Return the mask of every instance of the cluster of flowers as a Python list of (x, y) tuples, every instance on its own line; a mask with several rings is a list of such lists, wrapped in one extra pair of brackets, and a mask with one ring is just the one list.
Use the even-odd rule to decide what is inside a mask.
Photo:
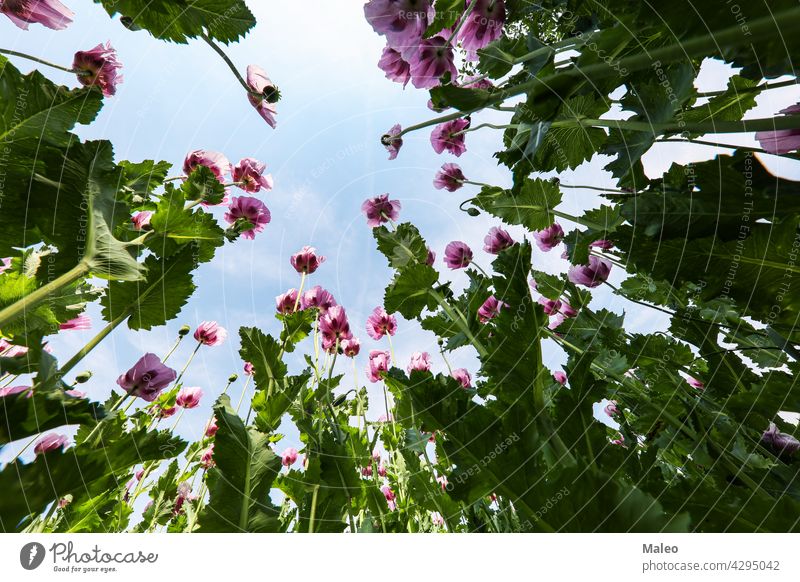
[(475, 59), (477, 51), (500, 37), (505, 20), (505, 5), (503, 0), (465, 0), (463, 9), (459, 11), (453, 29), (443, 29), (425, 39), (426, 32), (434, 21), (435, 11), (430, 0), (371, 0), (363, 7), (366, 19), (375, 31), (387, 39), (379, 65), (389, 79), (406, 85), (410, 80), (416, 88), (429, 88), (437, 86), (444, 75), (449, 73), (450, 79), (454, 81), (459, 74), (455, 62), (454, 44), (458, 42), (467, 53), (467, 59)]
[[(115, 95), (117, 86), (124, 79), (117, 73), (122, 66), (117, 59), (117, 54), (110, 43), (101, 43), (92, 49), (75, 53), (72, 70), (77, 76), (80, 83), (86, 86), (98, 86), (106, 97)], [(2, 0), (0, 4), (0, 13), (5, 14), (15, 25), (26, 31), (30, 24), (37, 23), (54, 30), (63, 30), (73, 22), (74, 13), (58, 0)], [(248, 65), (246, 73), (246, 82), (249, 101), (259, 114), (272, 128), (276, 127), (276, 104), (280, 97), (280, 92), (261, 67), (257, 65)]]
[[(267, 191), (273, 189), (273, 177), (269, 174), (265, 174), (266, 164), (253, 158), (243, 158), (236, 165), (232, 165), (224, 155), (218, 152), (206, 150), (194, 150), (187, 155), (183, 163), (184, 181), (199, 165), (208, 168), (220, 183), (226, 186), (226, 194), (220, 204), (228, 204), (228, 208), (223, 218), (231, 225), (241, 225), (240, 234), (245, 238), (253, 240), (256, 234), (262, 232), (271, 219), (270, 211), (262, 201), (252, 196), (234, 196), (229, 201), (227, 186), (234, 185), (249, 193), (259, 193), (262, 189)], [(149, 230), (153, 211), (141, 211), (130, 217), (135, 230)], [(226, 179), (230, 175), (233, 184), (227, 184)], [(203, 202), (206, 207), (210, 204)]]

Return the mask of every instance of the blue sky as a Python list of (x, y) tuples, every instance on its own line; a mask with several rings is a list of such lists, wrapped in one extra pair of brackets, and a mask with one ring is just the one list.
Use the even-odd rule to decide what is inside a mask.
[[(76, 13), (74, 25), (59, 33), (35, 25), (26, 33), (0, 17), (0, 47), (26, 52), (69, 67), (73, 53), (109, 40), (118, 51), (125, 80), (92, 126), (79, 128), (81, 137), (112, 140), (118, 160), (165, 159), (176, 165), (176, 175), (186, 153), (197, 148), (221, 151), (234, 163), (246, 155), (266, 162), (276, 181), (274, 190), (262, 196), (272, 212), (272, 223), (253, 241), (241, 240), (220, 250), (212, 263), (202, 266), (195, 276), (198, 289), (176, 321), (150, 332), (115, 331), (78, 369), (91, 369), (95, 376), (85, 387), (92, 397), (103, 400), (115, 386), (115, 379), (148, 350), (163, 356), (181, 325), (215, 319), (230, 331), (230, 338), (223, 346), (201, 349), (184, 382), (202, 387), (206, 396), (200, 409), (188, 411), (177, 430), (184, 438), (199, 438), (214, 400), (233, 371), (242, 377), (230, 390), (235, 399), (244, 382), (239, 357), (237, 331), (240, 325), (256, 325), (276, 335), (274, 296), (300, 283), (287, 258), (304, 245), (313, 245), (329, 259), (308, 282), (328, 288), (345, 307), (363, 348), (358, 363), (362, 383), (367, 351), (380, 347), (363, 332), (367, 314), (382, 301), (383, 291), (391, 276), (359, 209), (364, 198), (387, 192), (403, 202), (402, 219), (414, 222), (440, 257), (447, 242), (460, 239), (471, 245), (481, 266), (487, 267), (491, 258), (481, 251), (483, 235), (499, 221), (486, 217), (470, 218), (457, 209), (468, 189), (452, 194), (433, 189), (432, 178), (443, 162), (457, 161), (471, 180), (508, 186), (510, 176), (491, 156), (501, 146), (500, 133), (490, 129), (468, 134), (468, 151), (459, 159), (434, 154), (425, 131), (408, 135), (398, 160), (389, 162), (378, 136), (395, 123), (409, 125), (434, 115), (426, 108), (428, 94), (387, 81), (376, 65), (383, 43), (364, 20), (361, 0), (250, 1), (260, 23), (244, 40), (226, 50), (243, 73), (250, 62), (264, 67), (282, 92), (276, 131), (267, 126), (250, 106), (242, 90), (223, 62), (201, 40), (180, 46), (159, 41), (143, 31), (132, 33), (90, 1), (66, 0)], [(445, 370), (433, 336), (401, 318), (394, 344), (399, 365), (404, 368), (414, 350), (434, 354), (434, 370)], [(663, 314), (639, 308), (599, 288), (593, 306), (628, 312), (628, 327), (642, 332), (665, 326)], [(711, 158), (716, 149), (663, 144), (644, 157), (649, 175), (657, 175), (672, 163)], [(97, 309), (91, 308), (95, 330), (62, 334), (51, 342), (59, 359), (65, 360), (90, 339), (102, 323)], [(798, 100), (796, 89), (785, 89), (763, 94), (749, 117), (766, 116)], [(610, 185), (612, 180), (600, 169), (608, 161), (598, 158), (561, 178), (566, 183)], [(574, 213), (601, 204), (596, 192), (566, 190), (563, 211)], [(721, 65), (705, 65), (700, 80), (702, 90), (723, 89), (729, 71)], [(558, 252), (536, 253), (535, 268), (565, 273), (567, 265)], [(452, 365), (476, 371), (476, 362), (470, 349), (462, 349), (451, 356)], [(52, 80), (76, 87), (74, 76), (54, 70), (42, 70)], [(564, 355), (548, 345), (545, 362), (558, 370)], [(169, 363), (180, 368), (193, 346), (187, 341)], [(463, 273), (442, 273), (459, 287), (464, 283)], [(12, 58), (18, 68), (29, 71), (34, 63)], [(0, 452), (1, 462), (17, 451), (13, 445)], [(508, 228), (518, 240), (522, 230)], [(382, 402), (375, 386), (373, 402)], [(616, 271), (611, 280), (618, 283), (622, 276)]]

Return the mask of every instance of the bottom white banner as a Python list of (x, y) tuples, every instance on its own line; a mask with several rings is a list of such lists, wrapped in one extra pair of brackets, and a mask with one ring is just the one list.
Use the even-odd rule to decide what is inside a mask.
[(178, 535), (156, 534), (114, 534), (42, 535), (0, 534), (0, 580), (78, 580), (141, 581), (148, 577), (177, 576), (225, 582), (247, 578), (269, 580), (276, 576), (333, 581), (376, 576), (382, 581), (408, 581), (410, 576), (461, 578), (470, 581), (486, 577), (514, 580), (535, 580), (548, 575), (586, 575), (597, 581), (653, 579), (666, 580), (800, 580), (797, 536), (782, 534), (648, 534), (368, 535), (302, 535), (212, 534)]

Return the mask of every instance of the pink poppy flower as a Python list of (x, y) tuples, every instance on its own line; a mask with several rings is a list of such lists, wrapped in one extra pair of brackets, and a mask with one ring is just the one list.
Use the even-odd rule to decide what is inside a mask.
[(618, 409), (616, 401), (610, 400), (604, 408), (604, 412), (610, 417), (614, 417), (619, 414), (619, 409)]
[(497, 255), (504, 250), (509, 248), (515, 244), (515, 241), (513, 240), (508, 232), (499, 227), (492, 227), (484, 239), (484, 251), (488, 253)]
[(270, 190), (273, 188), (273, 179), (271, 174), (264, 174), (266, 168), (265, 164), (253, 158), (242, 158), (232, 169), (232, 180), (242, 189), (251, 193), (258, 193), (261, 189)]
[(382, 55), (378, 63), (379, 68), (385, 73), (386, 78), (392, 81), (400, 83), (405, 87), (411, 78), (410, 69), (410, 65), (403, 59), (401, 53), (387, 45), (383, 50)]
[(212, 417), (206, 426), (204, 433), (206, 437), (210, 438), (215, 436), (218, 430), (218, 426), (217, 424), (216, 417)]
[(207, 346), (215, 346), (220, 345), (227, 339), (227, 330), (214, 321), (203, 321), (197, 328), (194, 333), (195, 340)]
[(614, 247), (614, 243), (608, 240), (604, 239), (600, 239), (592, 242), (589, 246), (594, 248), (598, 248), (604, 250), (609, 250)]
[(444, 520), (441, 514), (437, 512), (432, 512), (431, 515), (431, 519), (432, 525), (433, 525), (437, 527), (443, 527), (445, 524)]
[(176, 379), (177, 375), (176, 371), (164, 365), (158, 356), (152, 353), (146, 353), (124, 374), (117, 379), (117, 384), (129, 394), (139, 397), (146, 401), (151, 402), (156, 398), (163, 389)]
[(361, 472), (362, 476), (368, 477), (372, 477), (373, 473), (373, 469), (371, 465), (367, 465), (367, 466), (361, 468)]
[(436, 477), (436, 480), (440, 485), (442, 491), (445, 491), (449, 483), (446, 477), (446, 476), (443, 475), (441, 476)]
[(461, 241), (452, 241), (445, 248), (444, 262), (450, 269), (454, 270), (467, 267), (472, 262), (473, 254), (468, 245)]
[(377, 306), (372, 313), (367, 319), (366, 326), (366, 330), (369, 336), (375, 340), (379, 340), (385, 335), (393, 336), (396, 332), (397, 328), (396, 318), (392, 315), (388, 314), (383, 307)]
[(298, 290), (293, 288), (275, 298), (277, 313), (287, 315), (295, 312), (295, 307), (298, 303)]
[(203, 450), (200, 460), (201, 466), (205, 469), (209, 469), (215, 466), (215, 462), (213, 459), (214, 447), (216, 446), (212, 443), (210, 446)]
[(412, 371), (430, 371), (431, 365), (429, 352), (414, 352), (411, 357), (411, 360), (407, 370), (410, 375)]
[(105, 96), (109, 97), (115, 95), (117, 85), (123, 81), (122, 75), (118, 75), (118, 70), (123, 67), (117, 60), (117, 54), (109, 42), (104, 45), (102, 43), (87, 51), (79, 51), (75, 53), (72, 69), (77, 72), (78, 81), (85, 86), (97, 86)]
[(251, 376), (254, 374), (254, 368), (251, 362), (246, 362), (245, 361), (243, 370), (246, 375)]
[(289, 467), (295, 463), (298, 457), (298, 451), (294, 448), (290, 447), (285, 449), (281, 455), (282, 462), (282, 466)]
[(431, 88), (440, 85), (440, 78), (448, 72), (451, 79), (457, 79), (458, 71), (454, 63), (454, 53), (453, 48), (443, 36), (437, 36), (432, 38), (422, 40), (410, 63), (410, 69), (413, 85), (417, 88)]
[(397, 221), (399, 217), (399, 212), (401, 208), (401, 203), (396, 200), (389, 200), (389, 194), (384, 194), (365, 200), (362, 204), (361, 209), (367, 219), (367, 223), (371, 228), (375, 228), (389, 221)]
[(183, 171), (188, 177), (198, 166), (205, 166), (210, 170), (221, 184), (225, 183), (225, 177), (231, 172), (231, 165), (226, 156), (218, 152), (206, 150), (195, 150), (186, 155), (183, 166)]
[(471, 388), (471, 376), (467, 370), (463, 368), (459, 368), (453, 370), (450, 376), (460, 383), (463, 388)]
[(606, 281), (610, 273), (611, 267), (611, 263), (606, 260), (594, 255), (589, 255), (589, 265), (572, 265), (568, 271), (568, 279), (577, 285), (582, 285), (591, 288), (596, 287)]
[(704, 389), (704, 383), (701, 381), (691, 376), (687, 378), (687, 380), (688, 384), (694, 388), (700, 390)]
[(390, 363), (390, 354), (388, 351), (372, 350), (369, 354), (369, 360), (367, 374), (370, 381), (374, 383), (379, 381), (381, 378), (381, 373), (388, 371)]
[(562, 228), (559, 224), (555, 223), (543, 230), (534, 232), (533, 236), (538, 247), (544, 252), (548, 252), (557, 246), (564, 239), (564, 233)]
[(299, 273), (313, 274), (318, 268), (326, 259), (324, 256), (318, 255), (316, 253), (316, 248), (309, 246), (304, 246), (301, 250), (290, 257), (290, 262), (294, 269)]
[(390, 511), (394, 511), (397, 507), (396, 500), (396, 496), (392, 490), (388, 485), (384, 485), (380, 489), (384, 496), (387, 502), (388, 507)]
[(234, 196), (229, 206), (228, 211), (224, 214), (224, 218), (229, 224), (233, 224), (242, 219), (248, 222), (253, 227), (241, 232), (243, 237), (250, 240), (254, 239), (256, 234), (262, 232), (267, 224), (271, 221), (271, 215), (269, 210), (263, 202), (253, 197), (238, 197)]
[(154, 213), (151, 211), (142, 211), (135, 214), (131, 217), (131, 221), (135, 230), (140, 231), (145, 230), (150, 228), (150, 221)]
[(15, 386), (11, 387), (4, 387), (0, 388), (0, 398), (13, 395), (27, 392), (27, 397), (29, 398), (33, 395), (33, 391), (31, 387), (27, 386)]
[(59, 449), (63, 449), (69, 443), (69, 439), (67, 436), (54, 433), (48, 433), (40, 438), (34, 445), (34, 451), (36, 455), (42, 454)]
[(577, 316), (578, 312), (569, 304), (567, 300), (562, 298), (560, 301), (561, 305), (560, 304), (559, 312), (566, 318), (572, 318)]
[(62, 30), (72, 23), (74, 13), (58, 0), (4, 0), (0, 5), (0, 13), (4, 13), (19, 29), (28, 30), (29, 23), (37, 23), (54, 30)]
[(398, 124), (396, 124), (390, 128), (388, 132), (381, 137), (381, 143), (386, 149), (389, 154), (389, 160), (393, 160), (396, 159), (403, 144), (403, 140), (401, 135), (402, 131), (402, 127)]
[(65, 393), (66, 394), (74, 398), (78, 398), (81, 399), (86, 398), (87, 394), (88, 393), (75, 389), (69, 389), (71, 390), (66, 390)]
[(248, 65), (246, 75), (246, 82), (252, 93), (248, 93), (248, 98), (251, 104), (257, 111), (262, 118), (274, 129), (276, 125), (275, 115), (278, 113), (275, 104), (280, 99), (280, 93), (262, 68), (256, 65)]
[[(800, 149), (800, 129), (787, 129), (785, 130), (764, 131), (756, 132), (755, 137), (759, 142), (762, 148), (768, 152), (774, 154), (785, 154)], [(779, 113), (787, 115), (791, 115), (800, 113), (800, 103), (782, 109)]]
[(359, 354), (360, 350), (360, 341), (356, 338), (347, 338), (342, 340), (340, 344), (341, 349), (343, 354), (348, 357), (354, 358)]
[(180, 389), (176, 398), (176, 405), (185, 409), (190, 409), (195, 408), (198, 406), (203, 395), (203, 391), (198, 387), (184, 387)]
[(366, 19), (376, 33), (385, 36), (390, 47), (400, 50), (417, 44), (421, 39), (428, 26), (432, 13), (430, 0), (369, 0), (364, 6), (364, 12)]
[(537, 299), (538, 303), (543, 306), (545, 314), (549, 315), (553, 315), (558, 313), (561, 306), (561, 300), (552, 300), (542, 296)]
[(562, 371), (557, 371), (553, 373), (553, 377), (556, 382), (562, 385), (566, 385), (567, 381), (567, 378), (566, 374)]
[(92, 325), (91, 323), (91, 319), (87, 314), (82, 314), (78, 316), (59, 325), (59, 330), (86, 330), (91, 329)]
[(316, 308), (320, 310), (320, 313), (324, 313), (331, 307), (337, 305), (337, 303), (332, 294), (321, 287), (322, 286), (317, 285), (306, 291), (301, 298), (301, 308), (303, 309)]
[(319, 322), (319, 330), (322, 336), (323, 342), (323, 346), (327, 349), (332, 349), (335, 345), (337, 341), (341, 344), (342, 340), (351, 338), (352, 336), (347, 316), (344, 308), (340, 306), (336, 305), (330, 307), (325, 313), (320, 315)]
[(427, 251), (426, 264), (429, 266), (433, 266), (435, 262), (436, 257), (436, 253), (429, 247), (427, 247)]
[(462, 187), (463, 183), (466, 179), (460, 167), (454, 163), (445, 163), (437, 173), (433, 182), (436, 189), (444, 189), (450, 192), (454, 192)]
[[(473, 9), (466, 17), (466, 22), (462, 27), (458, 34), (462, 47), (468, 51), (476, 51), (485, 47), (491, 42), (501, 37), (505, 20), (505, 9), (504, 0), (477, 0)], [(470, 0), (466, 0), (466, 7), (471, 4)]]
[(459, 158), (466, 150), (465, 138), (466, 134), (462, 132), (470, 126), (470, 122), (462, 117), (454, 120), (437, 125), (432, 132), (430, 139), (433, 148), (436, 153), (440, 154), (446, 150)]
[(379, 464), (377, 471), (377, 472), (380, 477), (385, 477), (387, 474), (387, 469), (385, 465), (381, 464)]
[(486, 323), (497, 316), (502, 308), (508, 308), (507, 304), (501, 301), (497, 300), (495, 296), (490, 296), (481, 306), (478, 310), (478, 318), (481, 323)]

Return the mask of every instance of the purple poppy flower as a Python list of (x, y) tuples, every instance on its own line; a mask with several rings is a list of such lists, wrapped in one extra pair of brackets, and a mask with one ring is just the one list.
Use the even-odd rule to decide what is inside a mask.
[(135, 214), (131, 217), (131, 221), (135, 230), (140, 231), (145, 230), (150, 228), (150, 221), (153, 215), (153, 211), (142, 211)]
[(611, 267), (611, 263), (606, 260), (591, 254), (588, 265), (575, 265), (571, 266), (568, 272), (568, 277), (571, 282), (591, 288), (596, 287), (605, 282), (610, 273)]
[(410, 375), (412, 371), (430, 371), (431, 365), (429, 352), (414, 352), (411, 357), (411, 360), (407, 370)]
[(293, 288), (275, 298), (277, 312), (284, 315), (294, 313), (298, 298), (298, 290)]
[(385, 335), (393, 336), (396, 332), (397, 328), (396, 318), (392, 315), (388, 314), (383, 307), (378, 306), (373, 311), (371, 315), (367, 318), (366, 327), (367, 332), (370, 337), (376, 340), (380, 340)]
[(461, 241), (453, 241), (445, 247), (444, 263), (450, 268), (454, 270), (467, 267), (471, 262), (473, 258), (473, 253), (467, 244)]
[(450, 376), (459, 382), (463, 388), (471, 388), (471, 377), (469, 373), (466, 369), (462, 368), (458, 368), (453, 370)]
[(567, 381), (567, 377), (565, 373), (562, 371), (557, 371), (553, 373), (553, 377), (555, 381), (562, 385), (566, 385)]
[(302, 309), (316, 308), (320, 310), (321, 313), (325, 313), (330, 307), (337, 305), (337, 303), (332, 294), (318, 285), (306, 291), (301, 298), (301, 305)]
[(301, 250), (290, 257), (290, 262), (294, 269), (299, 273), (311, 274), (315, 272), (318, 268), (326, 259), (325, 257), (317, 254), (315, 248), (310, 246), (304, 246)]
[(384, 72), (387, 79), (400, 83), (405, 87), (411, 79), (410, 64), (403, 59), (401, 53), (388, 46), (383, 49), (381, 58), (378, 63), (379, 68)]
[(396, 200), (389, 200), (389, 194), (384, 194), (365, 200), (362, 204), (361, 209), (367, 218), (367, 223), (371, 228), (375, 228), (388, 221), (396, 221), (399, 217), (399, 212), (401, 208), (401, 203)]
[(462, 187), (466, 179), (460, 167), (454, 163), (445, 163), (437, 173), (433, 182), (436, 189), (445, 189), (450, 192), (454, 192)]
[[(800, 149), (800, 129), (787, 129), (785, 130), (764, 131), (756, 132), (755, 137), (759, 142), (762, 148), (768, 152), (774, 154), (785, 154)], [(783, 109), (778, 113), (789, 115), (800, 113), (800, 103)]]
[(402, 128), (399, 124), (395, 124), (388, 132), (381, 137), (381, 143), (389, 153), (389, 160), (393, 160), (396, 159), (403, 144), (403, 140), (401, 136)]
[(388, 371), (391, 359), (388, 351), (373, 350), (369, 352), (368, 375), (369, 380), (374, 383), (379, 381), (381, 378), (381, 373)]
[(358, 355), (360, 351), (360, 341), (356, 338), (347, 338), (341, 341), (340, 346), (344, 355), (352, 358)]
[(277, 88), (269, 78), (264, 70), (257, 65), (248, 65), (246, 75), (246, 83), (252, 92), (248, 94), (248, 98), (251, 104), (257, 111), (262, 118), (274, 129), (277, 123), (275, 117), (277, 113), (275, 104), (279, 98), (280, 94)]
[(800, 441), (791, 435), (779, 431), (775, 423), (770, 423), (769, 427), (762, 435), (761, 440), (763, 444), (778, 453), (785, 453), (790, 455), (796, 452), (800, 447)]
[(481, 323), (486, 323), (497, 316), (502, 308), (508, 308), (509, 306), (504, 302), (497, 300), (495, 296), (490, 296), (481, 306), (478, 310), (478, 318)]
[(515, 241), (513, 240), (508, 232), (499, 227), (492, 227), (484, 239), (484, 251), (488, 253), (497, 255), (504, 250), (509, 248), (515, 244)]
[(62, 30), (72, 23), (73, 12), (58, 0), (4, 0), (0, 5), (0, 13), (6, 14), (13, 23), (23, 30), (27, 30), (30, 23), (37, 23), (54, 30)]
[(231, 172), (233, 181), (242, 189), (251, 193), (258, 193), (261, 189), (270, 190), (273, 188), (273, 177), (269, 174), (264, 174), (266, 168), (265, 164), (253, 158), (242, 158), (237, 165), (233, 167)]
[(164, 365), (156, 354), (147, 353), (138, 360), (131, 369), (117, 379), (117, 384), (129, 394), (139, 397), (146, 401), (151, 402), (156, 398), (163, 389), (176, 379), (177, 375), (176, 371)]
[(193, 337), (196, 340), (202, 344), (211, 347), (221, 345), (227, 338), (227, 330), (221, 326), (215, 321), (202, 321), (195, 331)]
[(185, 409), (190, 409), (198, 406), (203, 395), (203, 391), (198, 387), (183, 387), (178, 393), (176, 399), (176, 405)]
[(77, 72), (78, 80), (83, 86), (97, 86), (106, 97), (113, 96), (116, 92), (116, 88), (123, 80), (122, 76), (117, 71), (123, 67), (117, 60), (117, 54), (109, 42), (104, 45), (102, 43), (87, 51), (79, 51), (75, 53), (72, 69)]
[(435, 153), (440, 154), (445, 150), (459, 158), (466, 150), (464, 130), (470, 126), (470, 122), (467, 119), (459, 118), (454, 120), (437, 125), (431, 134), (430, 140)]
[(538, 247), (544, 252), (548, 252), (557, 246), (564, 239), (564, 233), (562, 228), (559, 224), (555, 223), (543, 230), (534, 232), (533, 236)]
[(428, 266), (432, 266), (435, 262), (436, 257), (436, 253), (429, 247), (427, 247), (427, 252), (426, 263)]
[(453, 48), (443, 36), (437, 36), (432, 38), (423, 40), (416, 51), (410, 64), (412, 83), (416, 88), (431, 88), (440, 85), (440, 80), (443, 75), (450, 72), (450, 79), (456, 79), (458, 71), (454, 63), (454, 53)]
[[(501, 37), (505, 18), (505, 9), (504, 0), (477, 0), (473, 9), (466, 17), (466, 22), (461, 29), (458, 36), (464, 49), (468, 51), (476, 51), (485, 47), (491, 42)], [(466, 0), (467, 7), (471, 4), (471, 0)]]
[(225, 183), (225, 177), (230, 173), (231, 165), (226, 156), (218, 152), (206, 150), (196, 150), (189, 153), (184, 160), (183, 169), (184, 173), (188, 176), (199, 166), (204, 166), (211, 170), (214, 175), (221, 184)]
[(269, 210), (263, 202), (256, 198), (252, 197), (238, 197), (234, 196), (229, 206), (228, 211), (224, 215), (224, 219), (230, 224), (236, 223), (239, 219), (243, 219), (254, 226), (240, 233), (243, 237), (250, 240), (254, 239), (256, 234), (262, 232), (271, 219), (271, 215)]
[(69, 443), (69, 439), (67, 436), (54, 433), (48, 433), (39, 439), (34, 446), (34, 451), (36, 455), (42, 454), (62, 448), (62, 449)]
[(369, 0), (364, 7), (364, 13), (367, 20), (375, 32), (386, 37), (389, 46), (402, 52), (406, 48), (416, 45), (421, 39), (428, 26), (432, 13), (430, 0)]

